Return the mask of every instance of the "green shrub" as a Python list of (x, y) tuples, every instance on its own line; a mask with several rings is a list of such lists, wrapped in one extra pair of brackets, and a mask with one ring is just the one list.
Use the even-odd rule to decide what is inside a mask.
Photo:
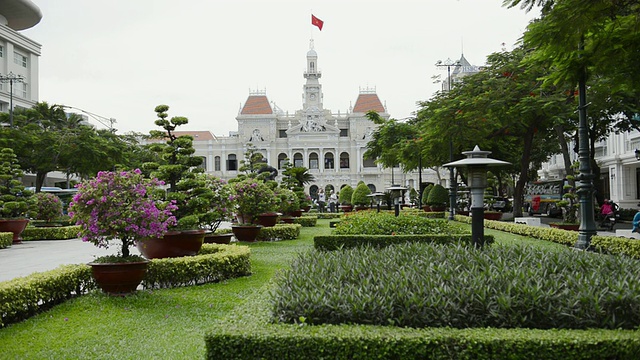
[(428, 197), (430, 192), (433, 188), (433, 184), (429, 184), (423, 189), (422, 198), (421, 200), (423, 205), (427, 205), (428, 203)]
[(311, 216), (307, 215), (308, 216), (303, 216), (296, 218), (294, 218), (294, 222), (295, 224), (299, 224), (304, 227), (315, 227), (317, 223), (318, 218), (319, 217), (315, 215)]
[(622, 255), (637, 259), (640, 259), (640, 241), (636, 239), (632, 239), (609, 236), (593, 236), (591, 240), (591, 247), (600, 252), (610, 254)]
[(349, 185), (346, 185), (340, 189), (339, 194), (339, 200), (340, 204), (345, 205), (351, 205), (352, 203), (351, 202), (354, 189)]
[(371, 203), (371, 199), (367, 195), (371, 194), (369, 187), (363, 182), (359, 182), (352, 194), (351, 203), (355, 206), (366, 206)]
[(23, 232), (21, 236), (24, 241), (43, 240), (61, 240), (79, 238), (80, 226), (76, 225), (71, 226), (55, 227), (27, 227)]
[(571, 329), (602, 328), (607, 329), (636, 329), (640, 324), (640, 284), (637, 280), (640, 264), (633, 259), (606, 256), (585, 252), (562, 251), (551, 252), (528, 246), (493, 246), (479, 250), (471, 246), (423, 244), (403, 244), (380, 249), (366, 247), (330, 252), (312, 252), (301, 254), (277, 280), (277, 287), (273, 294), (273, 320), (294, 324), (303, 319), (306, 324), (358, 324), (391, 325), (402, 327), (506, 328)]
[(292, 240), (298, 238), (302, 226), (298, 224), (277, 224), (272, 227), (263, 227), (260, 231), (256, 241), (269, 241), (288, 240)]
[(448, 192), (443, 186), (439, 184), (435, 184), (429, 193), (427, 200), (427, 204), (431, 206), (446, 206), (449, 201)]
[(13, 239), (13, 233), (9, 232), (0, 232), (0, 249), (6, 248), (12, 245)]
[[(371, 246), (376, 248), (380, 248), (395, 244), (410, 243), (425, 243), (448, 244), (460, 243), (465, 244), (473, 244), (472, 234), (419, 234), (417, 235), (338, 235), (318, 236), (314, 237), (314, 247), (319, 250), (328, 251), (358, 247)], [(486, 246), (492, 244), (494, 240), (493, 236), (485, 235), (484, 238)]]
[(383, 212), (365, 211), (350, 214), (343, 217), (341, 222), (336, 227), (333, 233), (337, 235), (370, 235), (431, 234), (458, 234), (469, 233), (468, 228), (458, 223), (437, 219), (433, 219), (402, 213), (396, 218), (393, 213)]

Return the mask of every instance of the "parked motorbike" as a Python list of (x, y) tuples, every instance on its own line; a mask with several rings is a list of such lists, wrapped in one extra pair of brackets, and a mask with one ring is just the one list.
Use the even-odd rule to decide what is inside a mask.
[(607, 231), (613, 231), (613, 229), (616, 224), (619, 220), (620, 216), (618, 212), (614, 212), (614, 213), (607, 214), (605, 215), (601, 215), (601, 219), (599, 225), (601, 228)]

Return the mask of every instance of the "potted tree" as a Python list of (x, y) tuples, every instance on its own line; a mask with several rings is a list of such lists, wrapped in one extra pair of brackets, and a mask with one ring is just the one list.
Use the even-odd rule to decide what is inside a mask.
[(288, 215), (300, 208), (299, 197), (294, 191), (281, 186), (276, 189), (275, 192), (278, 199), (277, 211), (283, 215), (280, 216), (280, 220), (285, 223), (294, 223), (294, 216)]
[(430, 212), (431, 210), (430, 206), (428, 204), (428, 198), (429, 194), (433, 187), (433, 184), (431, 184), (427, 185), (423, 191), (421, 201), (422, 199), (422, 206), (424, 211), (426, 212)]
[[(558, 228), (566, 230), (578, 231), (580, 223), (579, 223), (577, 214), (579, 209), (578, 196), (575, 191), (574, 186), (569, 183), (564, 185), (565, 192), (562, 197), (562, 200), (558, 201), (556, 205), (562, 209), (563, 220), (561, 223), (555, 222), (549, 224), (550, 227)], [(570, 175), (566, 177), (570, 182), (574, 182), (574, 177)]]
[(256, 239), (263, 225), (256, 224), (257, 215), (275, 210), (276, 204), (276, 198), (274, 193), (269, 186), (262, 181), (252, 178), (246, 178), (246, 179), (232, 183), (233, 194), (232, 198), (237, 219), (243, 222), (232, 225), (232, 230), (236, 238), (240, 241), (254, 242)]
[(140, 256), (131, 254), (130, 247), (147, 239), (161, 237), (176, 221), (172, 213), (177, 208), (171, 203), (160, 201), (154, 190), (165, 184), (157, 179), (146, 179), (139, 169), (133, 171), (113, 172), (99, 172), (96, 178), (77, 184), (78, 191), (70, 205), (70, 216), (81, 227), (79, 236), (85, 241), (90, 242), (99, 247), (108, 248), (112, 242), (120, 242), (120, 247), (117, 255), (99, 257), (89, 264), (92, 268), (93, 277), (104, 292), (117, 295), (124, 295), (134, 292), (145, 275), (148, 261)]
[(205, 229), (201, 228), (200, 216), (206, 213), (210, 207), (206, 199), (212, 197), (211, 190), (207, 188), (206, 180), (195, 175), (202, 173), (203, 169), (198, 166), (202, 164), (202, 158), (194, 156), (193, 137), (186, 135), (178, 136), (174, 133), (176, 128), (188, 123), (188, 118), (179, 116), (168, 119), (169, 105), (158, 105), (155, 109), (158, 118), (154, 123), (163, 130), (150, 130), (150, 138), (157, 140), (150, 145), (150, 149), (160, 155), (161, 162), (145, 163), (143, 167), (153, 177), (162, 181), (169, 186), (165, 194), (165, 200), (173, 202), (178, 208), (174, 212), (177, 222), (163, 237), (138, 244), (138, 248), (143, 255), (148, 258), (155, 258), (176, 257), (194, 255), (198, 252), (204, 241)]
[(349, 212), (353, 210), (352, 203), (351, 203), (354, 190), (351, 186), (347, 184), (341, 188), (338, 197), (340, 203), (339, 208), (344, 212)]
[(200, 226), (206, 230), (204, 242), (207, 243), (229, 244), (233, 233), (219, 233), (217, 232), (222, 222), (230, 220), (233, 213), (232, 188), (226, 181), (211, 175), (203, 174), (198, 174), (197, 177), (202, 179), (207, 190), (206, 192), (207, 196), (199, 198), (206, 206), (204, 212), (198, 213), (198, 219)]
[(447, 190), (443, 186), (439, 184), (435, 184), (429, 193), (427, 203), (430, 207), (431, 211), (435, 211), (437, 212), (445, 210), (449, 199)]
[(367, 209), (370, 202), (370, 198), (366, 196), (371, 193), (371, 192), (368, 186), (361, 180), (357, 185), (352, 194), (351, 202), (355, 207), (355, 211)]
[(17, 157), (11, 148), (2, 148), (0, 151), (0, 232), (9, 232), (13, 233), (13, 244), (18, 244), (22, 242), (21, 235), (30, 220), (25, 217), (30, 206), (30, 198), (32, 193), (24, 188), (21, 179), (23, 173), (18, 162)]
[(33, 206), (30, 212), (31, 218), (42, 221), (41, 225), (36, 223), (36, 226), (42, 226), (46, 227), (57, 226), (61, 225), (53, 221), (59, 219), (63, 214), (63, 207), (62, 202), (59, 197), (53, 194), (40, 192), (35, 194), (33, 197)]

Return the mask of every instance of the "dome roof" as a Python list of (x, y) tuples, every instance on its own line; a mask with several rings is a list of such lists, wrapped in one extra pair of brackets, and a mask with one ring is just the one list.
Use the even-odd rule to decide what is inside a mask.
[(22, 30), (30, 28), (39, 23), (42, 18), (42, 14), (39, 8), (30, 0), (4, 0), (0, 2), (0, 15), (4, 17), (7, 21), (7, 26), (15, 30)]

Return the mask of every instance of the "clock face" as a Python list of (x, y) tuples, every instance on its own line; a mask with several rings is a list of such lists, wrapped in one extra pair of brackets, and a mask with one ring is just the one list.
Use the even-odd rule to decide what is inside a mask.
[(310, 99), (313, 100), (314, 100), (316, 96), (314, 95), (316, 94), (310, 94)]

